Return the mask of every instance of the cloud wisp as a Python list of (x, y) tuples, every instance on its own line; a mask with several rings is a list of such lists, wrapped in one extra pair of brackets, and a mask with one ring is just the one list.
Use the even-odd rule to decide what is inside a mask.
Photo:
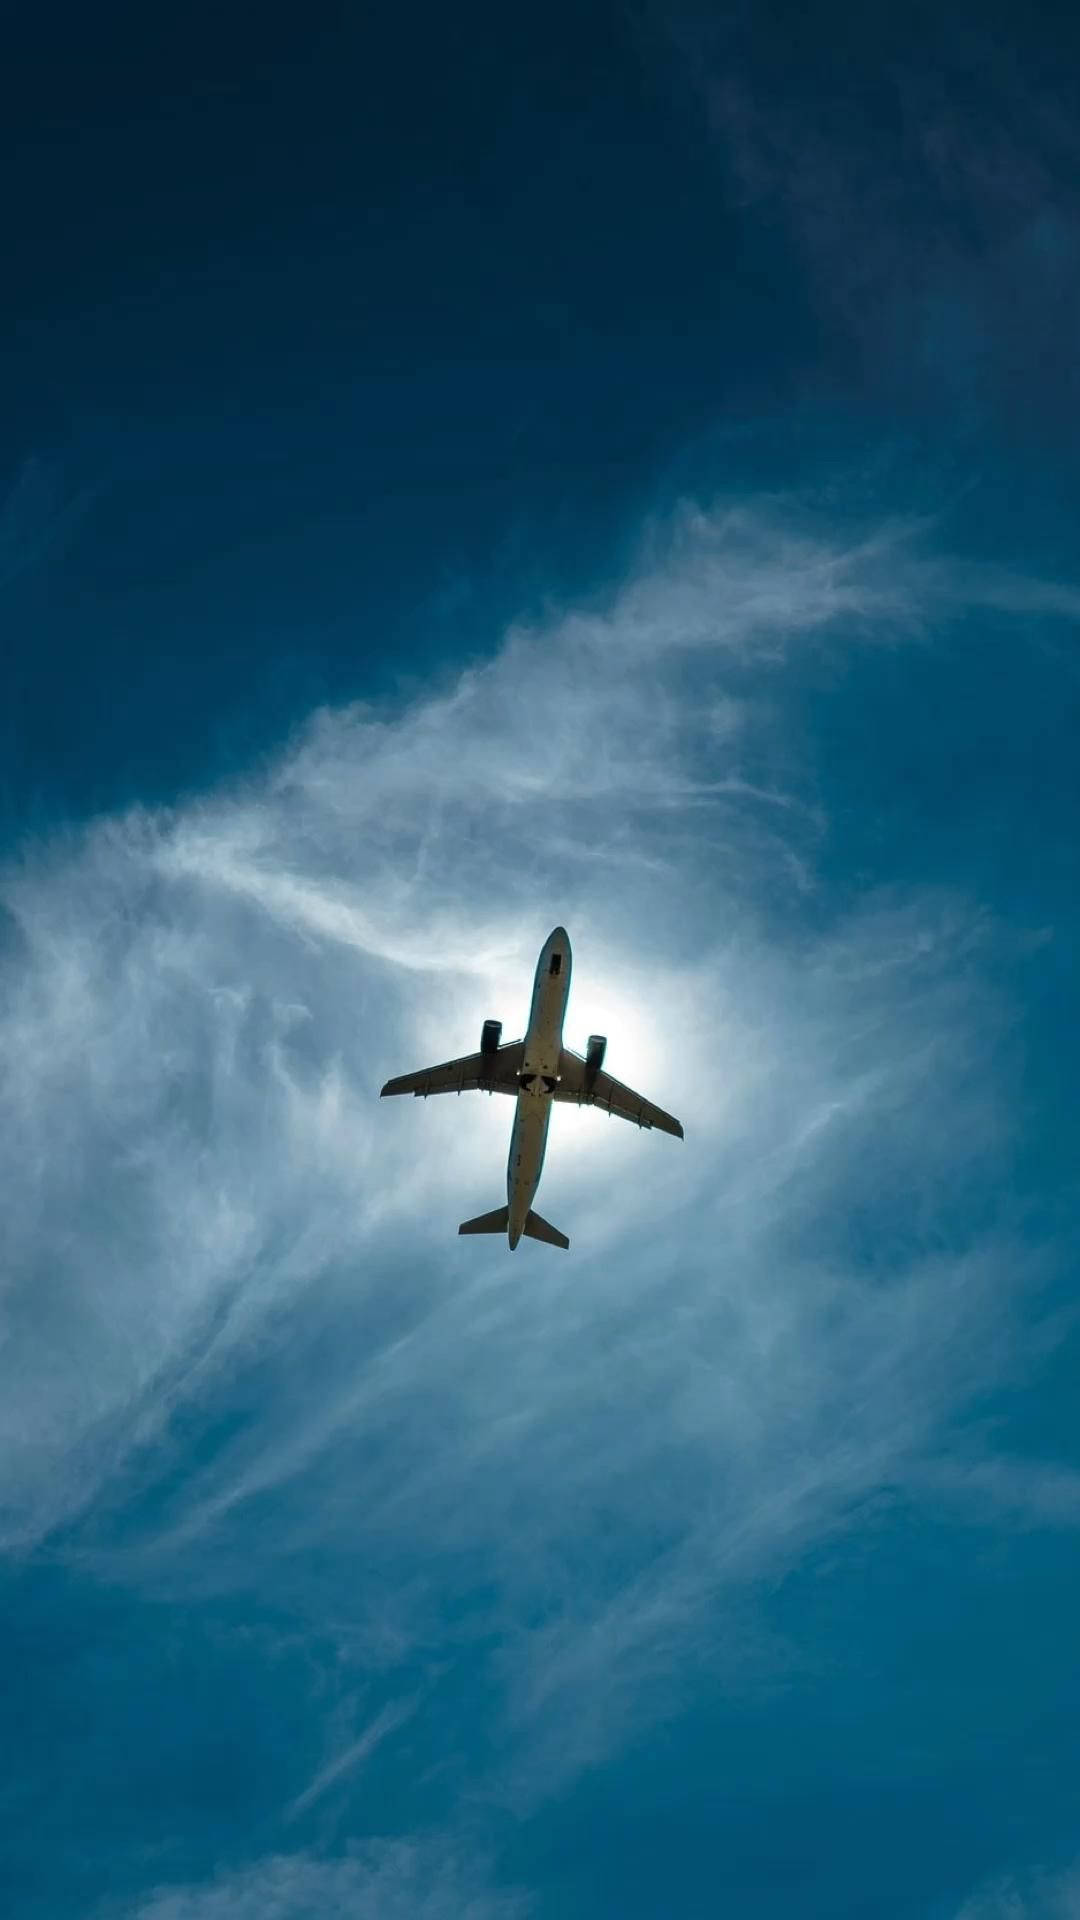
[[(527, 1801), (667, 1710), (688, 1645), (733, 1687), (751, 1684), (763, 1658), (750, 1600), (811, 1544), (844, 1530), (882, 1484), (917, 1483), (965, 1406), (1008, 1373), (1041, 1259), (982, 1205), (1010, 1138), (1003, 1046), (1013, 1016), (990, 985), (997, 930), (978, 904), (940, 890), (827, 902), (815, 866), (828, 826), (785, 691), (806, 650), (920, 643), (962, 603), (1014, 608), (1023, 583), (950, 571), (917, 529), (895, 523), (839, 542), (774, 502), (766, 509), (684, 514), (606, 610), (512, 632), (495, 658), (394, 717), (359, 708), (317, 714), (270, 769), (172, 814), (107, 820), (6, 870), (2, 1065), (5, 1270), (0, 1516), (9, 1553), (43, 1542), (99, 1573), (174, 1592), (244, 1591), (271, 1577), (282, 1601), (333, 1626), (347, 1657), (412, 1702), (418, 1661), (486, 1647), (501, 1795)], [(459, 1245), (456, 1221), (499, 1199), (508, 1111), (495, 1100), (379, 1108), (385, 1074), (475, 1045), (482, 1017), (519, 1018), (537, 944), (558, 919), (576, 942), (570, 1038), (608, 1031), (612, 1068), (682, 1115), (686, 1149), (579, 1112), (557, 1115), (544, 1190), (575, 1245), (569, 1264)], [(399, 1725), (389, 1708), (296, 1791), (298, 1819)], [(1039, 588), (1044, 610), (1068, 611), (1068, 592)]]
[(386, 1738), (406, 1723), (416, 1709), (418, 1701), (414, 1698), (390, 1702), (375, 1715), (361, 1733), (332, 1755), (289, 1807), (286, 1817), (291, 1820), (308, 1811), (320, 1801), (328, 1791), (368, 1760)]
[(955, 1920), (1076, 1920), (1080, 1913), (1080, 1870), (1074, 1868), (1064, 1872), (1046, 1872), (1026, 1875), (1019, 1878), (1011, 1876), (995, 1880), (965, 1900)]
[(272, 1855), (250, 1867), (205, 1883), (160, 1886), (133, 1906), (103, 1908), (103, 1915), (116, 1920), (297, 1920), (316, 1914), (328, 1920), (500, 1920), (525, 1920), (527, 1905), (519, 1894), (489, 1892), (472, 1863), (462, 1861), (451, 1847), (429, 1843), (387, 1842), (350, 1850), (330, 1860), (306, 1853)]
[(849, 342), (864, 378), (912, 381), (967, 411), (993, 405), (1011, 418), (1075, 419), (1076, 393), (1071, 354), (1080, 289), (1076, 228), (1077, 134), (1073, 93), (1074, 51), (1068, 38), (1052, 53), (1064, 16), (1030, 32), (1023, 23), (990, 26), (981, 10), (962, 8), (912, 22), (848, 9), (811, 35), (800, 32), (782, 10), (766, 6), (701, 9), (690, 2), (654, 15), (656, 42), (674, 50), (675, 71), (688, 83), (727, 166), (728, 194), (753, 214), (780, 214), (803, 258), (809, 289), (827, 327)]

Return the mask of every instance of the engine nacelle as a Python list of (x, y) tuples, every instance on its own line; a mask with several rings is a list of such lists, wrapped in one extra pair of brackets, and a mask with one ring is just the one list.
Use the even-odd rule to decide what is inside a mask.
[(500, 1043), (502, 1028), (502, 1022), (490, 1018), (483, 1023), (480, 1046), (481, 1055), (489, 1059), (497, 1053)]
[(597, 1035), (589, 1035), (586, 1052), (586, 1073), (590, 1078), (595, 1076), (600, 1070), (603, 1064), (607, 1042), (605, 1036)]

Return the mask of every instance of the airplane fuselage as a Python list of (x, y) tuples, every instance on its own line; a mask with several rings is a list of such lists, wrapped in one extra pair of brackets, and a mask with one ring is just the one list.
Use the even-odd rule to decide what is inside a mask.
[(552, 1096), (557, 1080), (572, 961), (570, 942), (564, 927), (554, 929), (541, 951), (536, 972), (515, 1111), (507, 1170), (508, 1237), (510, 1248), (515, 1248), (521, 1238), (542, 1171), (553, 1102)]
[(543, 1169), (551, 1111), (556, 1102), (598, 1107), (644, 1128), (656, 1128), (682, 1139), (682, 1123), (603, 1070), (606, 1037), (590, 1034), (584, 1055), (563, 1047), (563, 1029), (571, 977), (572, 951), (565, 927), (558, 926), (550, 934), (539, 954), (525, 1038), (501, 1044), (501, 1022), (485, 1018), (478, 1052), (394, 1077), (383, 1084), (380, 1097), (409, 1094), (419, 1098), (474, 1090), (510, 1096), (515, 1104), (507, 1173), (507, 1203), (459, 1224), (459, 1235), (506, 1234), (513, 1250), (524, 1236), (567, 1251), (570, 1238), (531, 1207)]

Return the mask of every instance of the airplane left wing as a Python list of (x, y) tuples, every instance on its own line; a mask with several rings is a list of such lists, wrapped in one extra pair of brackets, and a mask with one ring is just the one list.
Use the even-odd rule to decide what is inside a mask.
[(476, 1053), (389, 1080), (381, 1089), (381, 1096), (411, 1093), (418, 1097), (476, 1089), (516, 1094), (524, 1057), (524, 1041), (501, 1045), (493, 1054)]
[(602, 1070), (590, 1075), (584, 1058), (569, 1049), (562, 1049), (560, 1056), (560, 1077), (552, 1096), (558, 1101), (594, 1105), (643, 1127), (661, 1130), (683, 1139), (683, 1127), (678, 1120)]

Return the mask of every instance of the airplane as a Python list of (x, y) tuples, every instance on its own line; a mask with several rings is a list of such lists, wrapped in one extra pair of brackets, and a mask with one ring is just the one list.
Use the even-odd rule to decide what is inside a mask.
[(516, 1103), (507, 1170), (507, 1205), (460, 1224), (459, 1235), (507, 1233), (511, 1251), (523, 1235), (568, 1250), (569, 1238), (531, 1210), (543, 1165), (553, 1102), (597, 1106), (627, 1120), (683, 1138), (681, 1123), (602, 1070), (607, 1038), (591, 1034), (584, 1057), (562, 1045), (562, 1033), (571, 975), (571, 945), (565, 928), (556, 926), (542, 947), (537, 965), (527, 1031), (524, 1039), (501, 1045), (502, 1022), (492, 1019), (483, 1021), (480, 1052), (386, 1081), (380, 1097), (410, 1093), (417, 1097), (476, 1089), (513, 1095)]

